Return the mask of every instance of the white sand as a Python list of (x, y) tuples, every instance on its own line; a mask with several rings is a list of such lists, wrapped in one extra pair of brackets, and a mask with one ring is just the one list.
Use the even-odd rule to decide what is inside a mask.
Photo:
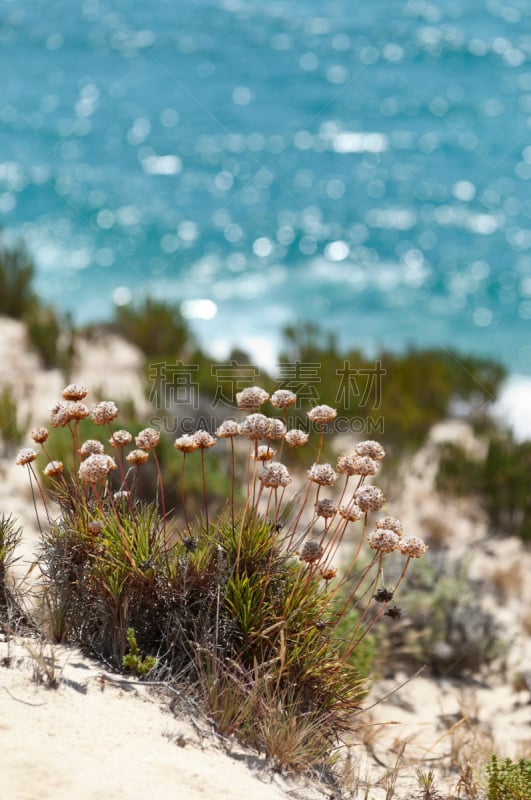
[[(264, 760), (234, 745), (234, 756), (229, 755), (213, 736), (201, 736), (186, 717), (185, 711), (179, 719), (168, 709), (169, 699), (155, 699), (144, 687), (127, 683), (117, 684), (104, 678), (105, 673), (99, 665), (85, 658), (76, 649), (54, 648), (60, 684), (57, 690), (33, 683), (32, 672), (35, 663), (21, 644), (11, 645), (12, 666), (0, 668), (0, 796), (14, 800), (145, 800), (150, 797), (154, 800), (227, 800), (286, 800), (286, 796), (312, 798), (324, 797), (317, 790), (287, 781), (266, 768)], [(0, 643), (0, 659), (6, 655), (8, 646)], [(199, 725), (207, 729), (205, 721), (198, 718)]]

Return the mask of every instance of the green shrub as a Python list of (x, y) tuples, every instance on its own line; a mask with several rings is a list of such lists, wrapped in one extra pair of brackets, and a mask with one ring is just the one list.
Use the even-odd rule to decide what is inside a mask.
[(13, 449), (21, 444), (23, 436), (23, 432), (20, 428), (17, 421), (17, 402), (12, 391), (11, 387), (5, 387), (0, 394), (0, 436), (3, 446), (4, 456), (12, 453)]
[[(377, 438), (381, 438), (396, 450), (420, 446), (433, 425), (451, 413), (456, 401), (467, 405), (469, 418), (478, 426), (485, 427), (490, 405), (494, 402), (505, 374), (504, 368), (492, 359), (467, 356), (451, 351), (410, 349), (403, 353), (381, 351), (372, 360), (356, 349), (340, 350), (334, 335), (325, 335), (316, 325), (285, 328), (285, 339), (280, 361), (292, 372), (298, 364), (299, 379), (306, 387), (307, 392), (315, 391), (342, 402), (342, 415), (364, 426), (364, 432), (370, 436), (372, 426), (380, 425)], [(306, 381), (302, 370), (313, 364), (314, 370), (306, 373)]]
[(30, 342), (40, 356), (43, 366), (47, 369), (60, 366), (67, 375), (73, 357), (72, 342), (72, 327), (68, 317), (61, 318), (53, 307), (42, 304), (35, 292), (33, 286), (35, 274), (34, 264), (25, 249), (20, 243), (12, 247), (0, 246), (0, 314), (23, 321), (26, 325)]
[(431, 551), (416, 571), (409, 576), (405, 604), (405, 620), (402, 628), (397, 631), (391, 644), (397, 664), (400, 660), (417, 665), (428, 664), (435, 674), (461, 676), (478, 672), (504, 654), (507, 646), (501, 635), (501, 631), (493, 616), (482, 608), (480, 586), (468, 579), (468, 563), (450, 561), (445, 553)]
[(531, 496), (529, 492), (529, 475), (531, 471), (531, 442), (516, 443), (511, 436), (496, 432), (488, 434), (486, 458), (482, 460), (473, 459), (460, 448), (455, 445), (447, 444), (442, 447), (436, 484), (439, 491), (458, 494), (462, 496), (473, 495), (478, 497), (488, 516), (490, 528), (493, 533), (518, 536), (525, 541), (531, 540)]
[(517, 762), (513, 762), (509, 757), (502, 762), (496, 755), (492, 755), (490, 763), (486, 768), (488, 779), (487, 800), (529, 800), (531, 796), (531, 759), (521, 759)]
[(10, 247), (3, 244), (0, 248), (0, 314), (15, 318), (20, 319), (37, 304), (37, 299), (33, 289), (34, 273), (34, 265), (24, 247), (20, 244)]
[(193, 340), (187, 324), (181, 315), (177, 306), (166, 302), (156, 300), (148, 296), (136, 306), (132, 305), (121, 306), (116, 309), (114, 326), (115, 330), (126, 339), (137, 346), (145, 355), (151, 358), (163, 357), (172, 358), (180, 357), (193, 346)]

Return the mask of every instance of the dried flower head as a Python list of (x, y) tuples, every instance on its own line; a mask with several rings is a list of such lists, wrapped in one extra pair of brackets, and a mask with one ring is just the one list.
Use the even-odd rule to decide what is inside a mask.
[(339, 473), (350, 476), (354, 475), (367, 476), (376, 474), (379, 468), (378, 462), (366, 456), (360, 456), (355, 453), (341, 455), (338, 459), (336, 468)]
[(54, 460), (48, 463), (43, 470), (43, 474), (48, 477), (57, 477), (62, 474), (63, 470), (63, 462)]
[(83, 400), (87, 394), (87, 390), (86, 386), (80, 384), (72, 383), (65, 387), (62, 393), (63, 398), (67, 400), (74, 401)]
[(112, 457), (104, 454), (91, 454), (81, 464), (78, 471), (79, 478), (84, 482), (94, 484), (105, 479), (110, 471), (116, 468), (116, 463)]
[(23, 448), (18, 452), (15, 464), (20, 465), (27, 465), (36, 460), (38, 456), (38, 452), (31, 448)]
[(364, 513), (358, 505), (352, 501), (348, 504), (340, 505), (338, 510), (340, 516), (344, 519), (352, 522), (356, 522), (358, 520), (363, 517)]
[(332, 486), (336, 482), (338, 475), (331, 466), (330, 464), (326, 463), (324, 464), (313, 464), (311, 468), (307, 471), (308, 479), (320, 485)]
[(87, 528), (89, 533), (95, 536), (100, 534), (104, 528), (104, 524), (102, 520), (93, 520), (88, 523)]
[(223, 421), (216, 431), (216, 436), (220, 438), (231, 438), (240, 434), (239, 425), (235, 420), (227, 420)]
[(292, 480), (286, 467), (281, 462), (271, 462), (265, 467), (259, 477), (259, 479), (265, 488), (273, 488), (286, 487)]
[(131, 464), (135, 466), (139, 466), (145, 464), (149, 457), (149, 452), (144, 451), (139, 449), (136, 449), (130, 452), (126, 457), (126, 460)]
[(298, 554), (300, 560), (310, 564), (318, 561), (322, 558), (324, 551), (319, 542), (310, 540), (305, 542)]
[(325, 519), (331, 518), (336, 514), (337, 510), (337, 505), (329, 498), (318, 500), (315, 504), (315, 511), (316, 515)]
[(374, 595), (374, 599), (378, 602), (382, 603), (384, 602), (388, 602), (393, 599), (394, 592), (383, 587), (379, 588)]
[(207, 449), (215, 445), (218, 440), (208, 432), (204, 430), (200, 429), (193, 434), (193, 436), (198, 445), (199, 449)]
[(49, 434), (47, 428), (40, 426), (32, 430), (30, 435), (32, 440), (36, 443), (42, 444), (47, 441)]
[(98, 425), (105, 425), (111, 422), (117, 417), (119, 412), (118, 409), (113, 401), (101, 401), (101, 402), (93, 406), (91, 412), (91, 416), (94, 423)]
[(135, 438), (136, 447), (145, 450), (150, 450), (155, 448), (160, 443), (160, 432), (152, 428), (149, 427), (139, 432), (139, 433)]
[(61, 427), (65, 427), (70, 421), (70, 417), (68, 411), (68, 404), (65, 402), (58, 402), (52, 407), (50, 414), (50, 419), (52, 427), (56, 428)]
[(89, 410), (87, 406), (83, 402), (79, 401), (68, 401), (66, 405), (66, 410), (70, 420), (79, 420), (86, 419), (89, 415)]
[(257, 461), (263, 462), (270, 461), (274, 456), (276, 451), (271, 448), (267, 446), (259, 446), (255, 452), (251, 453), (251, 458)]
[(380, 443), (372, 440), (367, 440), (357, 444), (355, 447), (355, 453), (360, 456), (369, 457), (375, 460), (382, 460), (385, 456), (385, 451)]
[(184, 547), (187, 552), (194, 552), (197, 548), (199, 543), (197, 538), (192, 536), (188, 536), (183, 539), (182, 543)]
[(283, 421), (279, 419), (275, 418), (270, 418), (269, 422), (270, 422), (268, 434), (267, 435), (269, 439), (274, 440), (278, 440), (284, 438), (286, 431), (286, 427)]
[(296, 394), (289, 390), (283, 389), (279, 389), (273, 393), (270, 400), (273, 407), (282, 409), (286, 408), (295, 403), (297, 398)]
[(413, 536), (409, 536), (400, 540), (399, 547), (401, 553), (411, 558), (419, 558), (426, 553), (428, 547), (421, 538)]
[(391, 530), (401, 537), (403, 532), (403, 527), (401, 521), (395, 517), (389, 516), (385, 516), (376, 521), (375, 525), (376, 529), (382, 528)]
[(270, 419), (264, 415), (259, 413), (253, 413), (248, 415), (240, 425), (239, 428), (241, 434), (252, 440), (257, 440), (263, 438), (267, 438), (270, 430)]
[(392, 552), (397, 546), (399, 542), (399, 537), (393, 531), (385, 529), (378, 529), (370, 533), (367, 540), (371, 549), (386, 553)]
[(291, 447), (299, 447), (303, 446), (308, 442), (309, 434), (304, 431), (300, 429), (292, 429), (286, 433), (284, 438), (286, 443)]
[(176, 439), (174, 443), (174, 447), (181, 452), (185, 453), (189, 453), (199, 449), (199, 443), (193, 435), (185, 434), (180, 437)]
[(246, 410), (253, 411), (257, 409), (269, 399), (269, 393), (257, 386), (253, 386), (244, 389), (236, 394), (236, 401), (239, 408)]
[(343, 454), (338, 457), (336, 465), (336, 469), (339, 474), (345, 474), (350, 476), (355, 474), (353, 468), (353, 463), (354, 457), (350, 454)]
[(359, 456), (352, 459), (352, 466), (355, 475), (366, 476), (370, 476), (375, 475), (378, 471), (380, 466), (377, 461), (367, 456)]
[(378, 487), (370, 485), (360, 487), (355, 493), (354, 498), (357, 504), (363, 512), (374, 511), (378, 511), (385, 504), (385, 498), (383, 492)]
[(333, 567), (322, 566), (319, 570), (320, 575), (325, 581), (329, 581), (333, 579), (337, 574), (337, 569)]
[(310, 421), (318, 425), (323, 425), (333, 420), (337, 415), (337, 411), (328, 405), (318, 405), (306, 413)]
[(83, 443), (78, 451), (82, 458), (85, 458), (91, 455), (96, 454), (104, 454), (104, 445), (100, 441), (92, 439), (88, 439)]
[(400, 619), (402, 616), (402, 609), (395, 605), (387, 609), (384, 613), (385, 616), (388, 616), (393, 619)]
[(132, 434), (125, 430), (119, 430), (114, 432), (109, 440), (110, 444), (116, 447), (123, 447), (129, 444), (132, 440)]

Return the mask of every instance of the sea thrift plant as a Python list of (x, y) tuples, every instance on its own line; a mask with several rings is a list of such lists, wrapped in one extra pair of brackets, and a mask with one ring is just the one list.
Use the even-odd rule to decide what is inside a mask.
[[(221, 731), (236, 734), (265, 751), (280, 765), (298, 769), (330, 764), (342, 733), (349, 730), (363, 692), (363, 680), (356, 667), (356, 653), (363, 641), (394, 599), (411, 561), (422, 556), (428, 549), (421, 539), (403, 533), (401, 521), (382, 511), (386, 502), (382, 491), (371, 483), (386, 453), (376, 441), (360, 442), (351, 452), (340, 455), (335, 466), (319, 461), (326, 425), (337, 417), (337, 409), (321, 404), (308, 411), (308, 431), (290, 427), (286, 411), (297, 400), (295, 393), (281, 389), (271, 395), (256, 385), (238, 393), (235, 419), (226, 419), (212, 432), (202, 429), (176, 437), (165, 458), (175, 459), (177, 507), (166, 509), (167, 488), (157, 453), (163, 444), (160, 431), (148, 426), (135, 435), (118, 426), (119, 409), (111, 399), (86, 407), (87, 387), (71, 383), (50, 413), (50, 426), (70, 430), (74, 468), (69, 471), (53, 452), (53, 437), (44, 426), (32, 429), (32, 443), (43, 452), (43, 466), (38, 466), (39, 449), (20, 449), (15, 462), (28, 471), (42, 535), (40, 560), (49, 634), (58, 641), (76, 641), (116, 666), (149, 665), (150, 677), (192, 685)], [(224, 511), (213, 514), (209, 506), (209, 458), (214, 448), (232, 477)], [(151, 502), (140, 501), (136, 488), (144, 470), (157, 471), (157, 487)], [(199, 519), (189, 512), (187, 487), (192, 479), (202, 487), (203, 505)], [(305, 473), (295, 470), (292, 449), (308, 446), (311, 453)], [(383, 569), (389, 558), (399, 561), (395, 586), (383, 587)], [(82, 428), (89, 413), (102, 436), (89, 439)], [(59, 514), (51, 513), (49, 494), (58, 504)], [(350, 559), (339, 558), (347, 541)], [(357, 623), (344, 626), (353, 611)]]

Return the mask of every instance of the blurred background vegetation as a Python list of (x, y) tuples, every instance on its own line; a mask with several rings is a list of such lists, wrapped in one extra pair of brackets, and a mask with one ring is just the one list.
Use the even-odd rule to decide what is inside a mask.
[[(68, 380), (75, 363), (76, 337), (104, 329), (119, 334), (139, 348), (145, 356), (146, 395), (154, 402), (154, 419), (174, 420), (176, 435), (183, 432), (178, 425), (184, 414), (190, 426), (211, 428), (235, 412), (234, 391), (256, 381), (270, 392), (279, 388), (301, 389), (304, 402), (287, 410), (292, 425), (308, 428), (304, 411), (320, 401), (339, 408), (342, 428), (332, 427), (332, 431), (358, 433), (361, 438), (376, 438), (384, 443), (388, 454), (386, 470), (390, 472), (406, 454), (422, 445), (433, 424), (455, 414), (466, 419), (486, 442), (486, 458), (477, 460), (455, 445), (443, 446), (436, 488), (449, 495), (477, 495), (488, 516), (493, 533), (514, 534), (531, 541), (531, 498), (527, 489), (531, 454), (531, 443), (516, 443), (510, 434), (494, 426), (489, 413), (506, 375), (504, 367), (492, 359), (467, 356), (452, 351), (412, 348), (402, 353), (383, 351), (371, 359), (359, 349), (341, 349), (335, 336), (310, 323), (285, 328), (275, 376), (257, 369), (243, 349), (234, 350), (224, 363), (216, 362), (201, 349), (177, 306), (148, 296), (135, 305), (117, 307), (113, 321), (76, 331), (72, 321), (41, 302), (34, 289), (35, 267), (23, 245), (0, 243), (0, 313), (25, 323), (29, 340), (45, 368), (60, 368)], [(0, 391), (0, 422), (2, 446), (5, 454), (20, 444), (25, 431), (16, 413), (16, 400), (9, 386)], [(177, 486), (179, 478), (170, 444), (161, 448), (160, 459), (168, 486)], [(213, 499), (226, 497), (225, 464), (221, 454), (213, 459), (217, 479), (210, 482)], [(67, 460), (67, 448), (62, 446), (60, 430), (54, 433), (54, 452)], [(146, 497), (155, 485), (155, 473), (146, 468), (144, 476)], [(168, 384), (178, 369), (180, 385), (168, 393)], [(126, 419), (132, 431), (139, 430), (146, 420)], [(299, 452), (289, 451), (290, 464), (297, 463)], [(170, 506), (177, 502), (177, 494), (169, 497)], [(200, 487), (198, 483), (196, 504), (200, 505)], [(323, 455), (333, 457), (330, 449)]]

